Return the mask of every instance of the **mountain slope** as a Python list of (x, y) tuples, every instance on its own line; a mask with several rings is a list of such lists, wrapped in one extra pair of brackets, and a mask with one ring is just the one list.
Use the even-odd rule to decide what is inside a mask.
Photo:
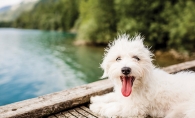
[(19, 4), (11, 6), (6, 6), (1, 8), (0, 11), (0, 22), (7, 22), (14, 21), (22, 12), (29, 11), (32, 9), (33, 9), (34, 5), (39, 1), (29, 1), (31, 2), (27, 1), (28, 2), (24, 1)]

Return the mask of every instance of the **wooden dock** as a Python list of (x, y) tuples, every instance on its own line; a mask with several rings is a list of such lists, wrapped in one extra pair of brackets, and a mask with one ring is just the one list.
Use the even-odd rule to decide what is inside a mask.
[[(107, 79), (103, 80), (102, 80), (85, 85), (76, 87), (71, 89), (58, 92), (46, 95), (31, 99), (18, 102), (3, 106), (0, 106), (0, 118), (52, 118), (100, 118), (102, 117), (98, 115), (91, 112), (88, 107), (89, 101), (91, 96), (100, 95), (110, 92), (113, 90), (113, 85), (111, 81)], [(164, 68), (162, 68), (166, 71), (170, 73), (175, 73), (184, 70), (195, 70), (195, 59), (194, 61), (190, 61), (174, 65)]]

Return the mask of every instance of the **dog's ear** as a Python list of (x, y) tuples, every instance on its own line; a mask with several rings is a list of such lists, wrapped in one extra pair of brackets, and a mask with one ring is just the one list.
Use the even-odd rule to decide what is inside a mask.
[(107, 78), (108, 77), (107, 66), (105, 62), (103, 60), (103, 62), (100, 66), (103, 70), (104, 71), (102, 77), (100, 78), (104, 79), (102, 78)]

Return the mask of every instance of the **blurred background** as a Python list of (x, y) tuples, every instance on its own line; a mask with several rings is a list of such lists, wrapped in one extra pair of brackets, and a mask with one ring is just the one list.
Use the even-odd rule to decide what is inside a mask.
[(151, 51), (155, 53), (154, 62), (156, 66), (162, 67), (186, 61), (195, 59), (195, 1), (173, 0), (156, 1), (152, 0), (77, 0), (0, 0), (0, 106), (27, 99), (39, 96), (85, 84), (99, 80), (103, 72), (100, 68), (100, 64), (104, 53), (104, 49), (108, 42), (112, 41), (119, 33), (126, 33), (132, 35), (139, 32), (145, 37), (145, 44), (151, 47)]

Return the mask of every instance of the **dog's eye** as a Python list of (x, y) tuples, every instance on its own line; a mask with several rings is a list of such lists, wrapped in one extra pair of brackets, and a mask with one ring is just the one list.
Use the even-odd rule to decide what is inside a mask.
[(140, 61), (140, 58), (136, 56), (134, 56), (132, 57), (138, 61)]
[(117, 57), (116, 60), (116, 61), (120, 61), (121, 59), (121, 57)]

